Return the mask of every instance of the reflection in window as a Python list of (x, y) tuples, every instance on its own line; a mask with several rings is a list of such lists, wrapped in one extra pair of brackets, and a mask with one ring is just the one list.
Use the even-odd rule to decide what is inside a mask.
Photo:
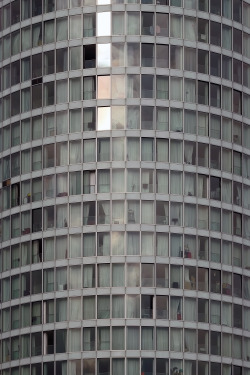
[(124, 43), (113, 43), (112, 46), (112, 66), (124, 66)]
[(138, 75), (128, 75), (127, 78), (127, 94), (128, 98), (139, 98), (140, 96), (140, 76)]
[(98, 76), (98, 86), (97, 99), (110, 99), (111, 93), (111, 77), (109, 76)]
[[(156, 35), (159, 36), (168, 36), (168, 14), (162, 13), (156, 13)], [(160, 4), (160, 1), (159, 2)]]
[(142, 13), (141, 28), (141, 34), (144, 35), (154, 35), (154, 14), (152, 13), (144, 12), (146, 13)]
[(170, 67), (173, 69), (181, 69), (182, 67), (182, 47), (173, 45), (171, 45), (170, 48)]
[(100, 13), (97, 13), (97, 36), (107, 36), (111, 35), (111, 12), (104, 12)]
[(113, 99), (124, 98), (125, 96), (125, 76), (121, 75), (112, 75), (112, 97)]
[(110, 129), (111, 117), (111, 108), (109, 107), (99, 107), (98, 110), (98, 117), (97, 130), (108, 130)]
[(100, 67), (110, 67), (111, 65), (111, 44), (98, 44), (97, 47), (97, 66)]
[(113, 106), (112, 109), (112, 129), (124, 129), (125, 125), (125, 107), (123, 106)]

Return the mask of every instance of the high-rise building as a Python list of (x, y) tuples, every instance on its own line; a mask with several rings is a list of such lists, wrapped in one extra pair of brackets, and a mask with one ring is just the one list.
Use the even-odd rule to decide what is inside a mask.
[(0, 207), (0, 273), (1, 289), (0, 374), (8, 375), (250, 375), (250, 0), (133, 0), (2, 0), (0, 4)]

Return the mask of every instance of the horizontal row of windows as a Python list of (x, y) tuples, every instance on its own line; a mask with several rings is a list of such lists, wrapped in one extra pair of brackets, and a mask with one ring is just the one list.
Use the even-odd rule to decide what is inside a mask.
[[(187, 204), (183, 205), (182, 203), (161, 201), (145, 201), (129, 200), (125, 206), (124, 201), (112, 201), (112, 205), (110, 208), (110, 201), (98, 201), (97, 206), (95, 201), (83, 203), (83, 210), (80, 202), (70, 204), (69, 211), (66, 204), (57, 205), (56, 208), (52, 206), (25, 211), (10, 216), (4, 217), (1, 224), (2, 228), (2, 241), (6, 241), (12, 238), (16, 238), (28, 234), (48, 230), (72, 227), (80, 227), (88, 225), (131, 224), (170, 225), (176, 227), (187, 227), (226, 233), (231, 235), (242, 236), (248, 240), (250, 237), (250, 220), (248, 216), (240, 213), (229, 210), (222, 210), (218, 208), (201, 205)], [(153, 255), (153, 243), (149, 242), (145, 248), (146, 255)]]
[[(249, 307), (239, 305), (226, 302), (220, 302), (216, 300), (200, 298), (181, 297), (161, 295), (154, 296), (153, 302), (151, 301), (153, 296), (142, 295), (141, 306), (145, 318), (149, 318), (149, 313), (153, 309), (157, 319), (161, 319), (161, 326), (170, 322), (163, 322), (162, 319), (172, 319), (178, 321), (207, 323), (225, 326), (225, 331), (229, 332), (227, 327), (234, 328), (242, 328), (248, 331), (250, 330)], [(97, 323), (93, 320), (96, 315), (95, 308), (95, 296), (79, 297), (59, 298), (22, 304), (2, 309), (1, 322), (2, 332), (43, 324), (72, 321), (92, 320), (93, 327)], [(112, 305), (110, 313), (114, 319), (125, 318), (125, 301), (127, 310), (131, 319), (132, 317), (130, 312), (131, 304), (136, 303), (140, 316), (140, 297), (137, 295), (130, 295), (126, 296), (118, 294), (112, 296)], [(102, 312), (101, 308), (105, 301), (109, 303), (110, 296), (97, 296), (98, 305), (97, 310), (98, 314)], [(146, 309), (147, 303), (152, 303), (151, 309)], [(97, 326), (101, 326), (101, 321), (99, 321)], [(147, 325), (153, 322), (148, 320)], [(207, 330), (208, 326), (203, 325)], [(103, 322), (107, 327), (107, 323)]]
[(20, 34), (19, 30), (7, 35), (3, 37), (3, 59), (9, 58), (10, 54), (14, 55), (18, 53), (40, 45), (70, 39), (79, 39), (83, 37), (121, 35), (141, 35), (158, 36), (178, 38), (183, 38), (190, 41), (199, 41), (205, 43), (209, 43), (228, 49), (232, 49), (236, 52), (246, 54), (249, 58), (249, 38), (247, 33), (242, 34), (241, 30), (216, 22), (200, 18), (197, 21), (196, 18), (173, 14), (164, 13), (136, 12), (126, 12), (112, 12), (90, 13), (82, 15), (69, 16), (69, 26), (67, 17), (50, 20), (23, 28)]
[[(36, 140), (40, 140), (44, 137), (48, 137), (78, 132), (87, 132), (102, 128), (101, 114), (109, 112), (111, 119), (119, 118), (120, 124), (124, 128), (137, 130), (138, 129), (147, 130), (172, 131), (183, 132), (187, 134), (194, 134), (222, 140), (228, 142), (232, 142), (236, 145), (242, 145), (246, 148), (249, 148), (250, 142), (250, 126), (241, 122), (209, 113), (173, 108), (169, 111), (168, 107), (130, 105), (128, 106), (104, 107), (87, 107), (82, 110), (78, 109), (54, 112), (15, 122), (0, 129), (0, 151), (4, 151), (14, 146)], [(28, 153), (32, 151), (25, 150), (23, 154)], [(174, 82), (179, 82), (175, 77)], [(225, 171), (232, 171), (226, 168)], [(222, 162), (223, 167), (224, 169), (224, 162)], [(71, 143), (76, 145), (79, 143)]]
[[(248, 368), (244, 368), (238, 365), (224, 364), (217, 362), (209, 362), (202, 360), (202, 361), (173, 359), (169, 360), (164, 358), (157, 358), (155, 359), (143, 357), (141, 361), (132, 357), (125, 360), (124, 358), (113, 358), (112, 360), (109, 358), (88, 359), (84, 356), (83, 362), (79, 359), (64, 361), (47, 362), (29, 365), (20, 366), (20, 374), (25, 375), (29, 375), (31, 371), (37, 375), (41, 375), (43, 370), (43, 374), (67, 375), (68, 373), (78, 375), (108, 375), (112, 374), (115, 375), (118, 373), (122, 375), (139, 375), (143, 371), (147, 370), (145, 373), (149, 375), (183, 375), (183, 368), (185, 368), (185, 374), (192, 375), (201, 374), (207, 375), (211, 373), (226, 375), (249, 375), (250, 371)], [(12, 369), (2, 370), (4, 375), (19, 375), (19, 368), (13, 367)]]
[[(21, 82), (32, 79), (32, 85), (38, 84), (42, 80), (42, 76), (66, 71), (92, 68), (99, 67), (111, 67), (136, 66), (180, 69), (184, 68), (187, 71), (195, 72), (217, 76), (250, 87), (250, 66), (237, 59), (217, 53), (195, 48), (184, 47), (184, 54), (183, 47), (172, 45), (163, 44), (137, 43), (128, 42), (127, 44), (123, 43), (104, 44), (79, 46), (48, 51), (27, 57), (4, 66), (0, 71), (2, 91)], [(115, 74), (110, 77), (105, 75), (106, 79), (112, 80), (112, 98), (119, 98), (125, 96), (124, 90), (125, 80), (124, 76)], [(128, 89), (132, 85), (128, 81)], [(120, 77), (119, 90), (117, 86)], [(184, 67), (181, 61), (184, 59)], [(128, 97), (132, 96), (127, 92)]]
[(8, 180), (4, 182), (4, 187), (0, 192), (1, 210), (6, 210), (10, 208), (44, 199), (50, 199), (58, 197), (67, 197), (71, 195), (106, 193), (155, 193), (177, 195), (185, 195), (190, 197), (207, 198), (250, 209), (250, 187), (239, 182), (212, 176), (205, 175), (186, 172), (183, 177), (183, 172), (171, 171), (169, 177), (169, 171), (158, 169), (155, 174), (154, 170), (146, 169), (141, 169), (141, 178), (139, 169), (127, 169), (127, 173), (122, 169), (113, 169), (111, 174), (109, 169), (93, 170), (87, 170), (83, 172), (83, 182), (81, 172), (73, 172), (69, 174), (69, 183), (67, 173), (63, 173), (41, 177), (30, 180), (26, 180), (21, 183), (17, 182), (10, 185)]
[[(165, 288), (182, 289), (223, 294), (227, 296), (233, 296), (250, 300), (250, 278), (234, 273), (223, 271), (192, 266), (181, 266), (171, 265), (169, 271), (169, 265), (163, 264), (144, 264), (128, 263), (126, 265), (116, 263), (111, 265), (103, 263), (97, 265), (93, 264), (73, 266), (70, 266), (68, 272), (66, 267), (57, 268), (53, 268), (25, 273), (6, 278), (2, 278), (2, 302), (34, 294), (75, 289), (92, 288), (128, 287)], [(152, 296), (145, 296), (144, 300), (149, 302), (142, 309), (142, 318), (151, 318), (155, 317), (153, 311), (153, 298), (154, 290), (148, 291)], [(167, 319), (168, 301), (168, 297), (160, 297), (161, 304), (165, 305), (164, 314), (157, 316), (156, 313), (156, 318)], [(185, 255), (191, 257), (191, 253), (186, 247)], [(216, 257), (217, 253), (212, 253), (211, 256)], [(182, 250), (177, 250), (181, 253), (185, 252)]]
[[(83, 77), (83, 81), (78, 78), (67, 79), (43, 83), (38, 83), (29, 88), (14, 92), (10, 95), (4, 96), (0, 104), (2, 109), (2, 121), (25, 112), (46, 106), (67, 103), (70, 101), (75, 101), (99, 99), (111, 99), (111, 81), (110, 76), (98, 76), (98, 87), (96, 91), (96, 76)], [(189, 79), (185, 79), (185, 89), (183, 93), (182, 80), (176, 77), (171, 79), (170, 95), (170, 99), (176, 101), (183, 101), (193, 103), (220, 108), (250, 118), (250, 96), (237, 90), (204, 81), (198, 81)], [(129, 75), (127, 83), (127, 90), (125, 90), (125, 76), (113, 76), (112, 83), (115, 83), (112, 88), (112, 98), (117, 99), (126, 97), (131, 98), (159, 99), (165, 101), (169, 99), (168, 77), (162, 76), (157, 76), (156, 78), (152, 75), (141, 75), (141, 91), (140, 88), (140, 75)], [(125, 128), (125, 106), (112, 106), (112, 115), (109, 107), (102, 107), (98, 108), (100, 125), (97, 130), (107, 130), (112, 128), (117, 130)], [(133, 123), (127, 124), (126, 128), (139, 128)], [(121, 85), (119, 89), (115, 85), (120, 81)], [(181, 117), (177, 120), (182, 124)], [(166, 129), (167, 124), (161, 126)], [(134, 118), (134, 123), (137, 119), (138, 118)]]
[[(199, 18), (198, 21), (192, 17), (185, 17), (183, 26), (182, 28), (183, 16), (177, 15), (170, 15), (170, 29), (169, 26), (169, 15), (164, 13), (136, 12), (130, 12), (126, 13), (122, 12), (103, 12), (96, 15), (93, 13), (83, 15), (83, 26), (82, 23), (82, 15), (70, 16), (69, 36), (68, 33), (68, 18), (66, 17), (51, 20), (29, 26), (2, 37), (0, 48), (0, 61), (8, 58), (19, 53), (42, 45), (70, 39), (77, 39), (95, 36), (128, 35), (139, 35), (165, 37), (179, 39), (183, 38), (188, 41), (195, 42), (209, 43), (238, 53), (250, 58), (250, 35), (238, 29), (212, 21)], [(121, 56), (117, 53), (117, 58), (111, 63), (116, 66), (124, 66), (124, 56), (121, 55), (124, 48), (120, 47), (119, 52)], [(93, 47), (91, 51), (88, 48), (86, 57), (92, 53), (93, 59), (87, 59), (86, 68), (95, 66), (94, 58), (95, 50)], [(97, 46), (99, 62), (96, 66), (110, 65), (106, 57), (105, 61), (101, 62), (100, 54), (102, 43)], [(135, 50), (134, 62), (139, 59), (139, 51)], [(127, 13), (127, 33), (124, 29), (125, 20), (123, 19)], [(78, 65), (82, 61), (74, 61)], [(162, 68), (169, 64), (165, 63)], [(125, 43), (120, 43), (123, 47)]]
[[(4, 29), (22, 20), (40, 15), (44, 13), (65, 9), (84, 6), (111, 4), (110, 0), (98, 0), (97, 2), (93, 0), (57, 0), (56, 3), (52, 0), (45, 0), (42, 2), (39, 0), (15, 0), (0, 9), (0, 30)], [(210, 12), (217, 15), (221, 15), (229, 19), (233, 17), (233, 21), (241, 22), (243, 17), (243, 23), (245, 26), (249, 26), (249, 20), (248, 16), (250, 11), (250, 5), (240, 0), (224, 0), (220, 2), (216, 0), (185, 0), (183, 5), (183, 0), (161, 0), (156, 1), (156, 5), (169, 5), (179, 7), (185, 7), (185, 9), (197, 9), (201, 11)], [(142, 0), (141, 4), (154, 4), (154, 0)], [(117, 0), (112, 2), (121, 4), (124, 0)], [(139, 3), (135, 0), (133, 1), (129, 1), (129, 3)]]
[[(124, 137), (105, 138), (92, 139), (79, 140), (66, 142), (51, 143), (47, 145), (32, 148), (3, 157), (2, 162), (2, 169), (1, 180), (4, 181), (3, 186), (10, 185), (9, 178), (34, 171), (38, 171), (44, 168), (51, 168), (57, 166), (66, 166), (69, 164), (74, 164), (98, 162), (121, 161), (140, 161), (151, 162), (155, 161), (162, 162), (178, 163), (215, 169), (246, 177), (250, 177), (250, 157), (246, 154), (226, 148), (205, 143), (198, 143), (176, 139), (172, 139), (156, 138), (147, 138), (127, 137), (126, 146)], [(116, 192), (124, 192), (126, 188), (122, 185)], [(164, 183), (163, 191), (167, 193), (166, 187), (166, 183)], [(129, 189), (129, 191), (139, 191), (138, 187), (133, 190)], [(80, 193), (75, 185), (76, 192)], [(68, 192), (68, 188), (64, 192)], [(76, 194), (72, 192), (69, 194)]]
[[(158, 256), (165, 258), (171, 256), (188, 259), (209, 260), (215, 263), (222, 263), (227, 266), (231, 265), (250, 269), (250, 250), (248, 246), (243, 246), (239, 243), (226, 241), (211, 237), (209, 238), (200, 236), (176, 234), (171, 233), (171, 236), (165, 233), (158, 232), (154, 235), (153, 233), (142, 232), (141, 234), (133, 232), (125, 232), (112, 231), (112, 234), (105, 232), (91, 233), (84, 234), (82, 239), (81, 234), (70, 235), (68, 239), (67, 236), (51, 237), (41, 240), (36, 240), (3, 248), (0, 253), (1, 267), (0, 271), (3, 272), (22, 266), (44, 262), (74, 258), (104, 256), (134, 255), (137, 256), (141, 255)], [(167, 266), (161, 265), (159, 269)]]
[[(22, 212), (22, 214), (15, 214), (2, 219), (2, 241), (6, 241), (12, 238), (16, 238), (22, 235), (48, 230), (65, 228), (69, 227), (80, 227), (83, 225), (131, 224), (170, 225), (176, 227), (182, 227), (183, 225), (187, 227), (226, 233), (227, 234), (243, 237), (249, 240), (250, 236), (250, 222), (249, 217), (240, 213), (213, 207), (203, 206), (199, 205), (185, 204), (183, 214), (183, 203), (157, 201), (155, 205), (154, 201), (134, 201), (127, 201), (125, 210), (123, 201), (113, 201), (110, 209), (110, 201), (99, 201), (97, 205), (97, 214), (95, 202), (83, 203), (83, 212), (81, 212), (81, 203), (71, 204), (69, 208), (70, 214), (68, 214), (68, 206), (64, 204), (57, 205), (56, 209), (52, 206)], [(146, 255), (153, 255), (153, 243), (149, 242), (145, 248)]]
[[(172, 328), (170, 329), (163, 327), (158, 328), (150, 327), (126, 327), (117, 326), (110, 329), (110, 327), (92, 327), (80, 329), (80, 328), (61, 329), (56, 331), (48, 330), (42, 333), (39, 332), (25, 335), (18, 337), (14, 336), (10, 339), (6, 339), (2, 340), (2, 358), (3, 362), (25, 358), (32, 356), (69, 352), (85, 352), (97, 350), (126, 350), (140, 350), (180, 352), (185, 351), (185, 352), (216, 355), (223, 355), (223, 357), (230, 357), (239, 359), (248, 360), (250, 353), (250, 338), (241, 339), (238, 335), (223, 334), (213, 331), (210, 332), (203, 330)], [(7, 354), (10, 348), (11, 356)], [(153, 361), (153, 360), (145, 359), (145, 361)], [(171, 356), (170, 352), (167, 356)]]
[(158, 358), (154, 359), (146, 357), (141, 359), (135, 358), (116, 358), (110, 359), (110, 355), (108, 358), (100, 358), (96, 359), (92, 358), (88, 359), (85, 354), (83, 361), (79, 359), (64, 361), (58, 361), (39, 363), (35, 363), (31, 365), (25, 365), (2, 370), (3, 375), (29, 375), (31, 370), (33, 374), (39, 375), (46, 374), (66, 375), (74, 373), (76, 375), (115, 375), (119, 373), (119, 375), (140, 375), (143, 371), (148, 375), (182, 375), (184, 367), (186, 375), (194, 375), (199, 374), (208, 375), (211, 373), (216, 373), (216, 375), (250, 375), (250, 369), (245, 367), (217, 362), (208, 362), (204, 360), (200, 361), (190, 360), (173, 359), (169, 360), (165, 358)]

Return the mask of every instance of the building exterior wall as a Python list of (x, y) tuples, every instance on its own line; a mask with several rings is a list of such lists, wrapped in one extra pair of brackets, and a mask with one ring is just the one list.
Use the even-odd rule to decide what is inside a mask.
[(140, 3), (104, 0), (4, 0), (0, 3), (0, 142), (0, 222), (1, 228), (0, 261), (1, 298), (0, 375), (210, 375), (250, 375), (250, 0), (144, 0)]

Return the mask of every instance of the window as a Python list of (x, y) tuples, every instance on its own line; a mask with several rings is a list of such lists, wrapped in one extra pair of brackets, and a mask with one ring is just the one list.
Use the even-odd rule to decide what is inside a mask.
[(73, 70), (81, 69), (81, 53), (82, 51), (80, 46), (76, 47), (71, 47), (70, 50), (70, 69)]
[(240, 0), (233, 0), (233, 20), (239, 22), (241, 22), (242, 18), (242, 1)]
[(36, 85), (32, 86), (32, 109), (34, 109), (38, 108), (42, 106), (42, 84), (34, 84)]
[(173, 69), (182, 69), (182, 47), (176, 46), (175, 45), (171, 45), (170, 48), (170, 67)]
[[(96, 112), (94, 107), (92, 108), (84, 108), (83, 113), (83, 130), (87, 131), (91, 131), (96, 129)], [(72, 121), (73, 119), (74, 121), (71, 126), (74, 124), (74, 126), (79, 132), (80, 130), (80, 123), (81, 119), (80, 118), (80, 113), (76, 112), (74, 117), (72, 117)]]
[(232, 0), (223, 0), (222, 7), (222, 15), (227, 18), (231, 19), (232, 17)]
[(220, 77), (221, 75), (221, 55), (216, 53), (211, 52), (210, 55), (210, 74), (213, 75)]
[[(42, 23), (37, 23), (32, 26), (32, 47), (36, 47), (41, 45), (43, 42), (43, 36), (42, 27)], [(39, 2), (41, 6), (41, 2), (39, 0), (34, 0)]]
[[(242, 93), (239, 91), (233, 90), (233, 112), (240, 114), (242, 114)], [(245, 108), (244, 109), (245, 111)], [(247, 113), (247, 110), (246, 111)]]
[(68, 68), (68, 49), (66, 48), (62, 49), (57, 49), (56, 52), (56, 73), (66, 71)]
[(112, 34), (115, 35), (123, 35), (124, 33), (124, 14), (121, 12), (112, 12)]
[(83, 48), (83, 67), (87, 69), (90, 68), (94, 68), (96, 65), (96, 45), (85, 45)]
[(207, 20), (199, 18), (198, 21), (198, 41), (205, 43), (209, 42), (208, 41), (208, 34), (209, 24)]
[(110, 374), (110, 359), (98, 359), (97, 364), (97, 374), (99, 375)]
[(154, 35), (154, 14), (152, 13), (147, 12), (143, 13), (142, 12), (141, 19), (141, 34), (144, 35)]
[(56, 41), (60, 41), (68, 39), (68, 19), (66, 18), (58, 18), (56, 24)]
[(111, 97), (111, 77), (109, 76), (98, 76), (98, 80), (97, 84), (98, 86), (97, 95), (97, 99), (110, 99)]
[[(196, 49), (190, 48), (185, 47), (184, 50), (184, 68), (185, 70), (194, 71), (195, 73), (196, 69)], [(200, 51), (204, 52), (205, 51), (199, 50)]]
[(221, 87), (220, 85), (212, 84), (211, 82), (210, 87), (210, 105), (216, 107), (220, 108), (221, 104)]
[[(209, 86), (208, 82), (198, 81), (198, 103), (201, 104), (208, 105), (208, 96)], [(218, 86), (217, 84), (216, 86)], [(214, 95), (214, 92), (213, 93)]]
[(44, 3), (44, 10), (47, 14), (47, 12), (51, 12), (54, 11), (55, 7), (54, 5), (54, 1), (52, 0), (45, 0)]
[[(171, 15), (170, 22), (170, 37), (178, 38), (182, 38), (182, 21), (183, 17), (178, 15)], [(192, 27), (191, 28), (192, 30)]]
[(107, 36), (111, 35), (111, 12), (101, 12), (103, 13), (98, 13), (96, 14), (97, 20), (97, 36)]
[(198, 0), (198, 8), (199, 10), (207, 12), (208, 10), (208, 0)]
[(55, 65), (54, 56), (54, 51), (49, 51), (44, 53), (44, 62), (43, 60), (44, 68), (44, 74), (53, 74), (55, 70), (54, 63)]
[(82, 36), (82, 31), (81, 33), (82, 28), (81, 15), (76, 15), (74, 16), (70, 16), (70, 31), (69, 35), (70, 39), (72, 39), (81, 38)]
[(141, 78), (141, 94), (143, 98), (153, 98), (154, 96), (154, 77), (150, 75), (142, 75)]
[(196, 41), (197, 36), (197, 32), (196, 19), (194, 18), (189, 17), (185, 17), (185, 27), (184, 31), (185, 39), (192, 41)]
[(170, 99), (175, 100), (181, 101), (182, 99), (182, 79), (174, 77), (171, 77), (170, 86)]
[(139, 35), (140, 33), (140, 16), (139, 12), (128, 12), (127, 15), (127, 33), (133, 35)]
[(246, 87), (250, 88), (250, 66), (247, 64), (243, 63), (243, 85), (248, 86)]
[(112, 66), (123, 66), (125, 65), (124, 58), (124, 43), (113, 43), (112, 46)]
[(94, 13), (90, 13), (88, 14), (84, 14), (83, 17), (83, 37), (90, 37), (95, 36), (96, 32), (96, 26), (95, 22), (96, 18), (96, 14)]
[(168, 36), (168, 14), (162, 13), (156, 13), (156, 35), (159, 36)]
[(84, 77), (83, 80), (83, 99), (86, 100), (95, 99), (96, 95), (96, 90), (95, 77)]
[(210, 21), (210, 43), (215, 45), (220, 46), (221, 44), (221, 24), (216, 22)]
[(98, 153), (97, 157), (98, 161), (106, 161), (110, 160), (110, 142), (109, 138), (101, 138), (103, 139), (98, 139)]
[(233, 28), (233, 49), (234, 51), (240, 53), (241, 55), (242, 51), (242, 31), (235, 28)]
[(221, 4), (216, 0), (210, 0), (210, 12), (215, 14), (217, 15), (221, 15)]
[(154, 45), (152, 44), (146, 44), (142, 43), (141, 46), (141, 63), (143, 67), (147, 67), (154, 66)]

